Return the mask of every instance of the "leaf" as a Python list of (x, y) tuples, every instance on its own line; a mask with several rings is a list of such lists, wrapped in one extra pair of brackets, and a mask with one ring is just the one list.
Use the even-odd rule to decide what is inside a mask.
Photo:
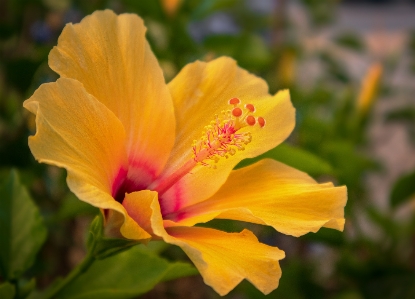
[(400, 177), (393, 186), (390, 197), (390, 202), (392, 207), (396, 207), (404, 203), (415, 195), (415, 171), (413, 172), (408, 174)]
[(221, 11), (234, 7), (237, 2), (237, 0), (201, 0), (199, 6), (194, 9), (191, 18), (195, 20), (200, 20), (217, 11)]
[(234, 57), (242, 67), (250, 69), (257, 70), (265, 68), (269, 66), (272, 61), (273, 57), (271, 52), (268, 48), (263, 38), (257, 35), (251, 34), (244, 34), (239, 41), (241, 46), (237, 49), (237, 51), (234, 55)]
[(159, 254), (167, 249), (167, 248), (171, 245), (163, 241), (152, 241), (145, 245), (147, 246), (144, 248), (156, 254)]
[(0, 248), (0, 273), (9, 280), (16, 279), (33, 264), (36, 255), (41, 246), (45, 241), (47, 233), (43, 220), (38, 209), (30, 197), (26, 190), (20, 183), (17, 172), (13, 170), (4, 184), (0, 186), (0, 240), (2, 240), (2, 244)]
[(413, 143), (411, 144), (415, 144), (415, 107), (411, 106), (406, 106), (390, 112), (386, 114), (386, 118), (385, 116), (387, 122), (398, 122), (406, 126), (408, 132), (409, 138), (409, 140)]
[(37, 279), (33, 278), (29, 281), (22, 279), (18, 281), (17, 290), (17, 295), (16, 297), (20, 299), (21, 298), (26, 298), (35, 290), (36, 286), (36, 280)]
[(37, 59), (35, 60), (31, 58), (16, 58), (14, 59), (8, 59), (4, 61), (4, 67), (6, 83), (8, 86), (12, 86), (16, 88), (23, 93), (27, 91), (32, 81), (34, 75), (41, 63), (41, 60)]
[(335, 169), (335, 173), (339, 180), (339, 184), (344, 184), (348, 186), (348, 188), (355, 188), (362, 184), (361, 178), (365, 171), (374, 170), (378, 170), (380, 166), (373, 160), (369, 157), (357, 150), (355, 145), (350, 140), (335, 140), (323, 143), (322, 143), (320, 149), (324, 157), (328, 159)]
[(360, 36), (353, 32), (344, 32), (340, 34), (335, 38), (335, 42), (340, 45), (351, 50), (353, 50), (357, 52), (362, 52), (365, 48), (364, 44), (360, 37)]
[(268, 67), (273, 57), (264, 40), (259, 35), (245, 33), (240, 35), (223, 34), (219, 34), (208, 36), (204, 41), (204, 47), (208, 50), (214, 52), (219, 56), (230, 56), (237, 60), (240, 66), (252, 70), (258, 70)]
[(414, 124), (415, 122), (415, 108), (411, 106), (405, 106), (407, 107), (400, 108), (396, 110), (386, 113), (386, 121), (391, 122), (395, 122), (399, 121), (403, 122), (407, 122), (410, 124)]
[(392, 218), (387, 214), (385, 214), (378, 210), (377, 208), (371, 206), (365, 208), (367, 216), (372, 220), (372, 222), (378, 225), (383, 231), (385, 235), (389, 238), (396, 238), (396, 237), (398, 233), (404, 231), (399, 228), (399, 224)]
[(411, 299), (415, 297), (415, 275), (411, 273), (390, 273), (383, 276), (378, 275), (367, 281), (366, 280), (362, 286), (364, 290), (365, 298), (372, 298), (393, 299), (397, 298), (402, 299)]
[(0, 284), (0, 298), (5, 299), (13, 299), (16, 293), (15, 286), (12, 284), (8, 282), (7, 282)]
[(126, 9), (126, 11), (134, 12), (141, 16), (142, 17), (149, 17), (149, 16), (153, 19), (161, 20), (165, 19), (165, 13), (162, 6), (161, 1), (146, 1), (126, 0), (122, 0), (123, 5), (125, 5)]
[(257, 157), (241, 161), (236, 167), (237, 168), (245, 167), (258, 161), (265, 158), (271, 158), (279, 161), (309, 174), (315, 176), (326, 174), (331, 174), (333, 171), (331, 166), (326, 162), (320, 158), (309, 152), (292, 146), (284, 143), (277, 147)]
[(104, 299), (132, 298), (150, 290), (159, 282), (197, 274), (197, 270), (189, 264), (181, 262), (170, 263), (145, 249), (143, 244), (131, 248), (121, 253), (102, 260), (96, 260), (87, 271), (79, 276), (65, 287), (55, 298), (60, 299), (93, 299), (97, 298)]
[(195, 267), (188, 263), (182, 262), (176, 262), (174, 263), (170, 263), (170, 265), (167, 271), (167, 272), (163, 278), (162, 281), (166, 281), (173, 280), (178, 278), (196, 275), (198, 272), (195, 268)]
[(300, 237), (301, 238), (310, 242), (317, 243), (317, 242), (322, 243), (329, 246), (340, 248), (345, 245), (345, 240), (344, 235), (342, 232), (322, 227), (318, 232), (314, 233), (309, 233), (305, 235)]

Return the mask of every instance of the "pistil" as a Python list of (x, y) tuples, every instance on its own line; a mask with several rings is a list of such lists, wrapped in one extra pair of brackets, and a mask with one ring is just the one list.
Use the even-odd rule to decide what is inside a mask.
[(154, 191), (158, 191), (159, 197), (163, 194), (168, 190), (183, 177), (191, 171), (197, 164), (194, 160), (190, 160), (187, 162), (182, 166), (170, 175), (163, 179), (162, 180), (153, 182), (148, 188), (149, 189)]
[(243, 151), (246, 145), (250, 143), (252, 139), (251, 133), (247, 131), (240, 133), (241, 128), (250, 127), (258, 124), (261, 128), (265, 126), (265, 121), (263, 117), (254, 118), (255, 107), (251, 104), (244, 105), (245, 113), (239, 106), (242, 102), (237, 98), (232, 98), (228, 103), (233, 106), (233, 110), (222, 111), (222, 118), (216, 115), (216, 119), (206, 126), (201, 138), (193, 141), (192, 148), (192, 159), (187, 162), (170, 175), (154, 182), (147, 188), (158, 192), (160, 197), (182, 178), (199, 165), (216, 169), (216, 163), (223, 157), (227, 159), (238, 151)]

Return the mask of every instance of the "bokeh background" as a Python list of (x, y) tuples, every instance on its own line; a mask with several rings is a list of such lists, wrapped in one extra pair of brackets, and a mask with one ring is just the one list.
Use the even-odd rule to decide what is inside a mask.
[[(281, 161), (305, 171), (320, 182), (331, 181), (338, 185), (348, 185), (349, 198), (346, 208), (346, 227), (343, 233), (326, 229), (297, 238), (282, 235), (265, 227), (249, 225), (262, 242), (277, 246), (285, 251), (287, 256), (281, 263), (283, 274), (279, 288), (266, 297), (283, 299), (318, 298), (346, 299), (381, 298), (415, 298), (415, 1), (255, 0), (22, 0), (0, 0), (0, 181), (4, 179), (12, 167), (18, 169), (22, 180), (39, 206), (48, 226), (48, 239), (26, 277), (38, 276), (37, 283), (40, 288), (47, 287), (58, 275), (65, 275), (84, 257), (87, 229), (97, 210), (77, 200), (67, 189), (64, 170), (36, 163), (27, 147), (27, 137), (35, 132), (34, 117), (22, 109), (22, 102), (29, 97), (40, 84), (56, 80), (57, 76), (48, 67), (47, 56), (67, 22), (75, 23), (95, 10), (109, 8), (118, 13), (129, 12), (140, 14), (148, 28), (147, 37), (169, 82), (185, 64), (198, 59), (208, 61), (222, 55), (234, 57), (240, 66), (264, 78), (269, 84), (271, 93), (289, 87), (297, 115), (296, 128), (287, 142), (264, 155)], [(204, 282), (199, 275), (160, 284), (140, 298), (219, 298)], [(246, 281), (225, 297), (239, 299), (265, 297)], [(153, 249), (166, 258), (174, 260), (187, 258), (179, 248), (156, 243)], [(209, 225), (229, 231), (239, 231), (248, 225), (229, 221), (213, 221)], [(243, 161), (240, 167), (253, 161)]]

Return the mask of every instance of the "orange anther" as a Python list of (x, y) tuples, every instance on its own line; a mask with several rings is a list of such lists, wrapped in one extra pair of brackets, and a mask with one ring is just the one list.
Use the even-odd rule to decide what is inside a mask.
[(241, 102), (239, 98), (233, 98), (229, 100), (229, 104), (233, 105), (237, 105)]
[(250, 116), (247, 116), (245, 120), (248, 125), (251, 126), (255, 125), (256, 121), (255, 117), (252, 116), (252, 115), (248, 115)]
[(258, 117), (257, 121), (258, 119), (258, 124), (259, 124), (261, 128), (265, 126), (266, 122), (264, 118), (262, 117)]
[(232, 111), (232, 115), (235, 117), (240, 117), (242, 114), (242, 109), (241, 109), (238, 107), (234, 108)]
[(254, 111), (255, 113), (255, 107), (251, 104), (246, 104), (245, 107), (246, 109), (253, 113)]

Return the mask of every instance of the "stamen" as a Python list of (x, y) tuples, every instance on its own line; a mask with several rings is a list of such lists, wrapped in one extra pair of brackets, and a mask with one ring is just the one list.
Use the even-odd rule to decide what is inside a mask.
[(241, 116), (243, 112), (241, 111), (243, 110), (238, 107), (234, 108), (232, 111), (232, 115), (236, 117), (240, 117)]
[[(227, 158), (231, 155), (233, 155), (238, 151), (244, 150), (246, 145), (250, 143), (252, 139), (251, 132), (238, 132), (243, 128), (249, 126), (254, 126), (257, 122), (256, 118), (251, 114), (256, 111), (254, 105), (250, 104), (245, 104), (246, 111), (245, 114), (239, 106), (241, 100), (237, 98), (233, 98), (227, 102), (235, 107), (230, 111), (222, 111), (223, 118), (221, 120), (217, 115), (215, 121), (212, 121), (210, 125), (206, 126), (201, 138), (199, 140), (195, 140), (192, 145), (193, 153), (193, 158), (195, 162), (201, 165), (209, 167), (216, 168), (213, 162), (216, 163), (223, 157)], [(261, 123), (265, 123), (265, 121), (262, 117)], [(260, 122), (258, 120), (259, 125), (262, 127)]]
[(240, 104), (241, 100), (240, 102), (240, 99), (236, 98), (231, 98), (233, 99), (230, 99), (228, 103), (231, 105), (236, 105)]
[(255, 107), (251, 104), (247, 104), (244, 106), (246, 110), (245, 113), (239, 106), (241, 100), (237, 98), (231, 98), (228, 103), (233, 106), (232, 110), (222, 111), (221, 117), (216, 115), (215, 120), (205, 127), (205, 130), (199, 140), (194, 140), (192, 144), (193, 155), (191, 160), (189, 160), (172, 173), (155, 181), (146, 188), (157, 191), (160, 197), (175, 184), (186, 175), (191, 172), (193, 168), (200, 165), (216, 169), (216, 163), (222, 158), (229, 158), (229, 156), (235, 155), (237, 151), (243, 151), (247, 145), (251, 142), (252, 138), (251, 132), (247, 131), (240, 132), (241, 128), (252, 127), (258, 124), (260, 128), (264, 127), (266, 122), (263, 117), (256, 118), (252, 115), (255, 111)]
[(258, 120), (257, 118), (258, 123), (261, 128), (265, 126), (266, 122), (264, 118), (262, 117), (258, 117)]
[(255, 107), (251, 104), (246, 104), (245, 107), (246, 109), (253, 113), (255, 112)]
[(252, 115), (248, 115), (250, 116), (247, 116), (245, 120), (248, 125), (250, 126), (254, 126), (256, 122), (255, 116), (254, 118)]

